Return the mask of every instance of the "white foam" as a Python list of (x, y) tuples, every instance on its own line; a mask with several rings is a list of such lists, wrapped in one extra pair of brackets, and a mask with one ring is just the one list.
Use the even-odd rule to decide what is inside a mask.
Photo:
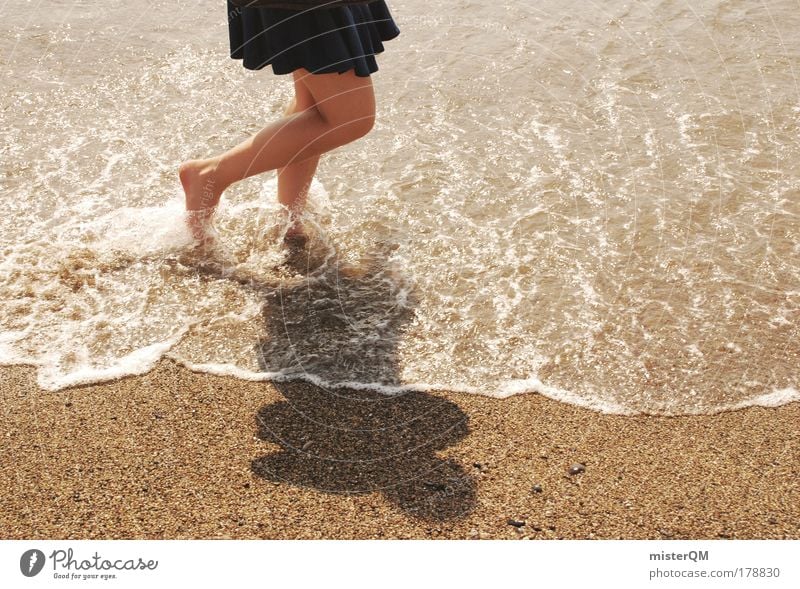
[(776, 389), (770, 392), (728, 406), (724, 409), (731, 410), (737, 410), (746, 408), (751, 406), (755, 406), (775, 408), (793, 402), (800, 401), (800, 390), (791, 387), (780, 389)]
[(536, 378), (504, 380), (497, 389), (492, 390), (456, 383), (430, 383), (418, 382), (399, 385), (389, 385), (373, 382), (345, 381), (332, 382), (318, 375), (306, 372), (300, 373), (282, 371), (274, 372), (257, 372), (246, 370), (231, 364), (203, 363), (193, 363), (173, 355), (167, 355), (178, 363), (193, 371), (257, 382), (305, 381), (322, 388), (373, 391), (381, 394), (394, 395), (410, 392), (445, 392), (484, 395), (502, 399), (527, 393), (538, 393), (555, 401), (564, 402), (603, 413), (631, 415), (639, 413), (627, 407), (597, 398), (593, 398), (577, 395), (569, 391), (546, 385)]
[(137, 350), (119, 358), (110, 366), (95, 368), (84, 366), (74, 371), (64, 372), (58, 371), (55, 365), (47, 361), (47, 356), (39, 360), (40, 369), (37, 374), (37, 384), (45, 390), (55, 391), (74, 386), (104, 382), (134, 375), (141, 375), (151, 371), (155, 364), (186, 334), (187, 327), (168, 340), (151, 344)]
[(635, 412), (628, 408), (600, 398), (596, 398), (578, 395), (566, 390), (546, 385), (537, 378), (509, 380), (502, 383), (493, 396), (504, 398), (514, 395), (535, 392), (554, 400), (583, 407), (604, 413), (619, 414), (630, 414)]
[(191, 238), (184, 222), (184, 210), (181, 197), (177, 195), (160, 206), (146, 207), (120, 207), (89, 222), (81, 223), (84, 228), (101, 237), (97, 245), (98, 250), (103, 251), (119, 250), (143, 258), (170, 250), (177, 250), (185, 247), (191, 243)]
[(30, 363), (35, 365), (35, 363), (30, 362), (28, 357), (17, 348), (14, 344), (22, 340), (29, 335), (30, 329), (19, 331), (14, 331), (0, 332), (0, 365), (8, 365), (25, 364)]

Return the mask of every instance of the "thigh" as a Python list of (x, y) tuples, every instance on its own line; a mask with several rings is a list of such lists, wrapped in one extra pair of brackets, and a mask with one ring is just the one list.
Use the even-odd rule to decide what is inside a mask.
[(315, 106), (315, 101), (313, 96), (303, 81), (303, 74), (306, 73), (304, 69), (298, 69), (293, 72), (295, 95), (293, 112), (299, 112)]
[(368, 122), (375, 117), (375, 97), (371, 77), (358, 77), (353, 69), (343, 73), (313, 74), (302, 68), (295, 71), (295, 81), (305, 86), (316, 107), (327, 122), (337, 125), (358, 121)]

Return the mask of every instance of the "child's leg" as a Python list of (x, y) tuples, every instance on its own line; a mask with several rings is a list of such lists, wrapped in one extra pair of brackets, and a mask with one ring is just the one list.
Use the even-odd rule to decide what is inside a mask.
[(182, 165), (179, 173), (186, 193), (186, 209), (195, 210), (216, 206), (223, 191), (232, 184), (245, 178), (300, 162), (348, 143), (367, 134), (374, 125), (375, 103), (372, 82), (369, 77), (357, 77), (353, 69), (345, 73), (313, 74), (301, 69), (299, 78), (314, 99), (316, 107), (291, 114), (269, 125), (252, 137), (217, 157), (206, 160), (193, 160)]
[[(293, 163), (278, 169), (278, 201), (285, 206), (292, 214), (300, 214), (304, 209), (308, 191), (319, 162), (320, 156), (316, 155), (299, 162)], [(293, 102), (285, 112), (285, 117), (311, 108), (315, 108), (314, 98), (301, 80), (300, 70), (294, 72), (295, 97)]]

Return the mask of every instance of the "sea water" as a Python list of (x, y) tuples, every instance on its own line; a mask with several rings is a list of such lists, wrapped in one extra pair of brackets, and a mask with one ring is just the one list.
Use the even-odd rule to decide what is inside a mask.
[(0, 41), (4, 90), (0, 96), (0, 363), (35, 365), (39, 386), (51, 391), (148, 371), (164, 357), (196, 370), (251, 379), (306, 379), (323, 386), (363, 387), (393, 393), (411, 389), (439, 389), (497, 396), (531, 392), (609, 413), (708, 413), (755, 405), (777, 406), (798, 399), (800, 288), (800, 13), (794, 0), (557, 1), (395, 0), (388, 3), (401, 32), (378, 57), (376, 126), (368, 136), (323, 156), (309, 197), (309, 244), (302, 251), (284, 247), (274, 171), (248, 179), (227, 190), (215, 221), (217, 246), (198, 254), (182, 222), (182, 195), (176, 172), (181, 160), (217, 155), (281, 116), (292, 95), (291, 76), (246, 71), (229, 57), (225, 6), (222, 0), (83, 3), (41, 0), (4, 5)]

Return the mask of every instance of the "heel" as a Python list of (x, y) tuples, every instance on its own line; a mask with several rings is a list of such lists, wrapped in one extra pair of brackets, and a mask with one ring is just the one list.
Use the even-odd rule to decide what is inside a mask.
[(215, 226), (214, 227), (215, 216), (218, 206), (205, 208), (185, 211), (185, 218), (187, 226), (193, 239), (203, 244), (207, 244), (216, 241), (219, 235)]

